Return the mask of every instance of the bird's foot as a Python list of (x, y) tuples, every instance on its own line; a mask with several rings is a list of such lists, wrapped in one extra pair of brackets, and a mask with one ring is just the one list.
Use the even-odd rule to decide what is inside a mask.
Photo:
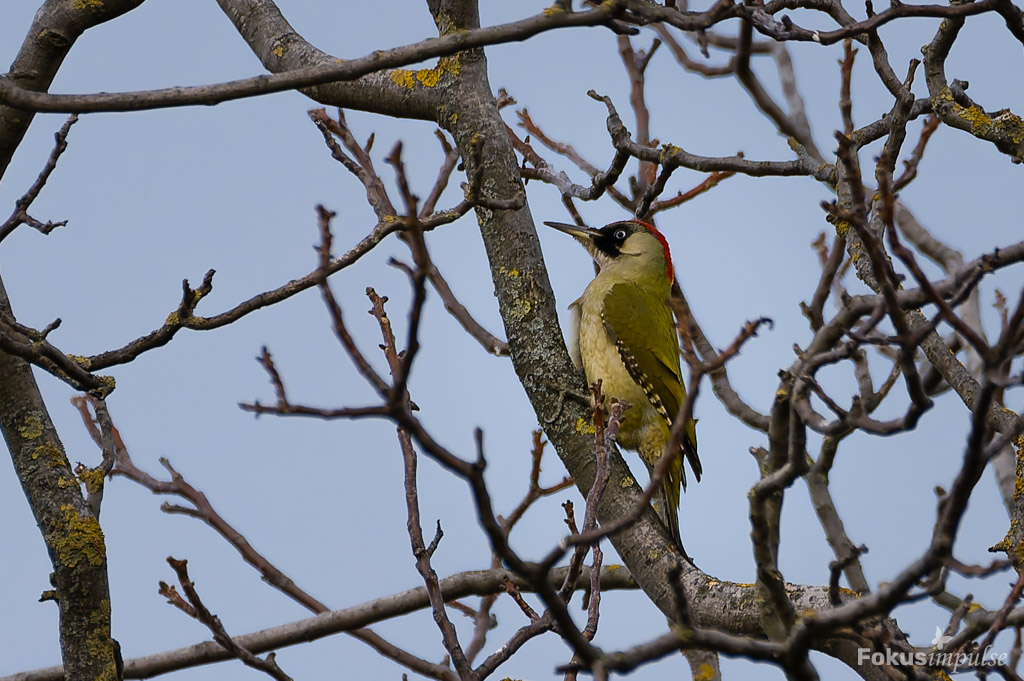
[(558, 389), (559, 394), (554, 414), (550, 417), (544, 419), (545, 424), (550, 424), (556, 421), (560, 416), (564, 408), (566, 399), (573, 399), (592, 409), (594, 404), (591, 392), (583, 393), (557, 384), (553, 386)]

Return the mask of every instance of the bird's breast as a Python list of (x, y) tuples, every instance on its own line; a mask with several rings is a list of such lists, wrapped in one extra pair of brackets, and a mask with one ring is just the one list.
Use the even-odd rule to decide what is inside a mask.
[(643, 390), (630, 376), (606, 327), (602, 313), (603, 291), (588, 289), (580, 302), (579, 336), (579, 347), (583, 366), (588, 382), (592, 384), (600, 379), (602, 383), (602, 392), (606, 401), (611, 397), (627, 401), (631, 407), (624, 413), (619, 440), (626, 448), (632, 448), (629, 435), (640, 427), (648, 410), (653, 413), (653, 408)]

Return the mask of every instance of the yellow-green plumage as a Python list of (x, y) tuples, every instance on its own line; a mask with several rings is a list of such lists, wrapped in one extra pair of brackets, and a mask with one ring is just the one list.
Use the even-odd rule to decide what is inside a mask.
[[(622, 222), (597, 230), (547, 223), (573, 235), (585, 245), (601, 269), (572, 308), (578, 315), (578, 352), (589, 383), (601, 379), (604, 398), (618, 398), (631, 404), (623, 417), (617, 440), (624, 448), (638, 451), (648, 470), (652, 470), (664, 454), (672, 422), (685, 398), (676, 328), (668, 302), (672, 281), (666, 246), (648, 227), (636, 222)], [(663, 483), (664, 520), (674, 539), (679, 542), (678, 513), (680, 487), (686, 488), (682, 457), (677, 456)], [(702, 467), (697, 456), (694, 424), (692, 419), (686, 429), (682, 449), (699, 481)]]

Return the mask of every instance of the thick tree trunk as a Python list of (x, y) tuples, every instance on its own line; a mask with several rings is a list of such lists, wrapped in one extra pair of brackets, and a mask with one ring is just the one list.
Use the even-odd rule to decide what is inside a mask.
[[(46, 595), (57, 600), (60, 610), (60, 641), (66, 679), (116, 680), (119, 676), (120, 657), (116, 642), (109, 637), (111, 616), (104, 537), (97, 518), (90, 510), (46, 408), (29, 364), (24, 359), (0, 352), (0, 428), (11, 454), (15, 469), (46, 544), (54, 572), (50, 578), (55, 590)], [(101, 3), (83, 3), (72, 0), (47, 0), (38, 11), (10, 71), (10, 76), (21, 87), (45, 92), (76, 39), (89, 28), (122, 15), (140, 5), (143, 0), (106, 0)], [(0, 105), (0, 175), (1, 179), (34, 117), (32, 113)], [(13, 315), (10, 301), (0, 280), (0, 314)]]
[[(111, 616), (104, 537), (98, 521), (88, 506), (42, 398), (29, 364), (21, 358), (0, 352), (0, 428), (12, 457), (14, 467), (45, 542), (54, 570), (51, 580), (55, 590), (48, 593), (48, 599), (56, 599), (60, 609), (60, 640), (66, 679), (114, 680), (118, 678), (116, 644), (110, 637)], [(6, 292), (0, 282), (0, 313), (11, 314)]]

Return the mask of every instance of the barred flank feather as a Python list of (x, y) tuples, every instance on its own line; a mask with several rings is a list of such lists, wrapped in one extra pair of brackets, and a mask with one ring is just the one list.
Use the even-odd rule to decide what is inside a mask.
[[(664, 419), (670, 429), (672, 426), (672, 418), (665, 406), (663, 401), (649, 377), (645, 374), (634, 356), (626, 345), (620, 339), (616, 339), (615, 344), (621, 359), (628, 373), (635, 383), (640, 386), (648, 400), (660, 417)], [(670, 469), (665, 481), (669, 499), (673, 504), (678, 505), (679, 501), (678, 485), (685, 491), (687, 483), (685, 469), (681, 464), (678, 468), (679, 478), (677, 482), (675, 474), (676, 466)], [(698, 459), (695, 474), (699, 482), (701, 472)], [(684, 444), (680, 449), (686, 453), (686, 448)]]

